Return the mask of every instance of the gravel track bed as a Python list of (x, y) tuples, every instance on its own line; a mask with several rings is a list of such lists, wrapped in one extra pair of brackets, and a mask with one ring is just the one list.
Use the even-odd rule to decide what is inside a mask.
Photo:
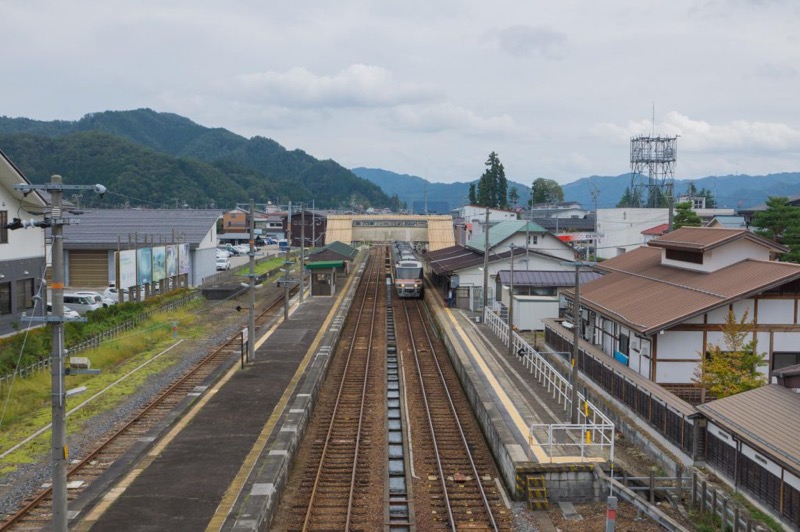
[[(165, 355), (177, 361), (159, 373), (150, 375), (146, 384), (135, 391), (122, 403), (85, 421), (78, 431), (73, 426), (66, 440), (74, 460), (88, 454), (104, 439), (130, 419), (168, 386), (185, 373), (212, 350), (224, 343), (247, 323), (247, 313), (231, 312), (233, 300), (207, 308), (212, 304), (220, 302), (208, 302), (204, 310), (199, 313), (199, 323), (206, 329), (206, 335), (200, 340), (186, 340)], [(17, 511), (24, 500), (39, 491), (43, 484), (52, 482), (49, 448), (49, 435), (48, 440), (47, 454), (41, 456), (38, 462), (20, 466), (12, 473), (0, 477), (0, 520)], [(262, 291), (260, 299), (266, 299)]]

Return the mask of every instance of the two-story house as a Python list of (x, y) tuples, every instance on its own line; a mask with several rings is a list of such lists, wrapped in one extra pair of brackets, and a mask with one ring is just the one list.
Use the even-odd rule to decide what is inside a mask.
[[(775, 254), (785, 252), (787, 248), (742, 229), (684, 227), (651, 240), (647, 245), (596, 265), (606, 275), (581, 287), (582, 337), (607, 355), (645, 377), (677, 393), (691, 385), (700, 361), (711, 344), (724, 346), (721, 328), (730, 309), (740, 318), (747, 312), (751, 338), (757, 341), (757, 351), (764, 354), (764, 373), (800, 362), (800, 265), (771, 260)], [(574, 301), (574, 291), (568, 291), (567, 298)]]
[[(13, 230), (6, 226), (16, 218), (23, 220), (41, 220), (46, 204), (41, 195), (36, 192), (32, 192), (26, 195), (12, 187), (16, 185), (30, 183), (4, 153), (0, 152), (0, 334), (6, 334), (14, 331), (17, 326), (24, 327), (28, 324), (21, 320), (21, 313), (32, 314), (36, 301), (33, 297), (40, 293), (42, 280), (45, 276), (45, 248), (44, 229), (35, 227)], [(42, 311), (41, 301), (36, 308), (37, 314)]]

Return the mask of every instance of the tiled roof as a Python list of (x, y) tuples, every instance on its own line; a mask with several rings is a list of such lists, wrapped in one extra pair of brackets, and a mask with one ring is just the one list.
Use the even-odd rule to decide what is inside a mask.
[(669, 228), (669, 224), (662, 224), (652, 227), (641, 232), (641, 234), (646, 235), (655, 235), (657, 236), (665, 234)]
[(645, 246), (597, 264), (595, 268), (608, 273), (602, 277), (581, 287), (582, 304), (605, 314), (609, 314), (643, 334), (650, 334), (684, 321), (694, 316), (793, 280), (800, 278), (800, 264), (747, 259), (711, 273), (687, 270), (661, 265), (661, 250)]
[[(425, 260), (429, 262), (431, 270), (438, 275), (444, 275), (478, 265), (484, 265), (484, 254), (464, 246), (458, 245), (434, 251), (430, 251), (424, 255)], [(500, 262), (509, 263), (512, 250), (506, 250), (500, 253), (490, 252), (489, 257), (489, 263)], [(536, 250), (528, 249), (529, 254), (562, 262), (562, 258)], [(517, 259), (522, 258), (525, 253), (524, 248), (517, 248), (515, 255)]]
[(78, 223), (63, 225), (64, 249), (116, 249), (118, 245), (125, 248), (138, 237), (140, 244), (147, 238), (148, 243), (174, 243), (183, 242), (196, 247), (213, 228), (221, 215), (221, 211), (211, 210), (176, 209), (95, 209), (73, 217)]
[(312, 257), (326, 251), (331, 251), (345, 258), (351, 259), (358, 253), (357, 249), (341, 242), (335, 241), (324, 246), (310, 255)]
[[(514, 285), (521, 287), (525, 286), (538, 287), (574, 287), (575, 281), (575, 275), (574, 271), (518, 271), (514, 270)], [(600, 278), (602, 274), (597, 272), (589, 271), (581, 271), (579, 274), (579, 281), (581, 285)], [(509, 269), (498, 272), (500, 276), (500, 282), (505, 285), (510, 284), (511, 273)]]
[(649, 241), (648, 245), (655, 247), (700, 251), (704, 251), (712, 249), (735, 240), (746, 239), (760, 244), (776, 252), (785, 253), (789, 249), (774, 242), (759, 236), (745, 229), (734, 229), (715, 227), (683, 227)]
[(723, 228), (742, 228), (746, 227), (746, 222), (744, 216), (735, 216), (719, 215), (721, 216), (716, 216), (708, 223), (711, 224), (716, 223), (720, 224)]
[[(523, 220), (506, 220), (489, 227), (489, 247), (491, 248), (503, 242), (514, 234), (526, 232), (526, 223), (528, 226), (527, 231), (531, 233), (547, 233), (545, 229), (536, 223)], [(467, 246), (479, 252), (483, 252), (485, 245), (485, 235), (481, 234), (471, 239), (467, 244)]]
[(800, 423), (786, 421), (791, 420), (800, 420), (800, 395), (780, 385), (772, 384), (713, 401), (697, 406), (698, 410), (715, 423), (736, 433), (753, 446), (782, 461), (796, 472), (800, 470)]

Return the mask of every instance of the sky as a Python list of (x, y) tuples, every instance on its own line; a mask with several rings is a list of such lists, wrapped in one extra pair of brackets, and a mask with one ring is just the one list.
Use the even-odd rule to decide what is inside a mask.
[(640, 135), (679, 135), (676, 179), (733, 174), (761, 174), (800, 171), (800, 8), (798, 0), (416, 0), (192, 1), (0, 0), (4, 74), (0, 83), (0, 115), (45, 120), (77, 120), (91, 112), (145, 108), (182, 115), (205, 127), (221, 127), (246, 137), (263, 136), (321, 159), (332, 159), (349, 168), (361, 166), (420, 176), (434, 182), (471, 181), (481, 176), (490, 152), (497, 152), (509, 179), (526, 184), (541, 176), (565, 184), (590, 175), (618, 175), (630, 171), (630, 137)]

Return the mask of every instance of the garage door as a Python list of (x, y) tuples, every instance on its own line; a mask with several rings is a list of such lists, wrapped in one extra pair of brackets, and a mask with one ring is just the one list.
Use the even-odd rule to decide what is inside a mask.
[(69, 250), (69, 268), (68, 285), (72, 288), (101, 288), (107, 286), (109, 277), (108, 264), (108, 252), (105, 250)]

